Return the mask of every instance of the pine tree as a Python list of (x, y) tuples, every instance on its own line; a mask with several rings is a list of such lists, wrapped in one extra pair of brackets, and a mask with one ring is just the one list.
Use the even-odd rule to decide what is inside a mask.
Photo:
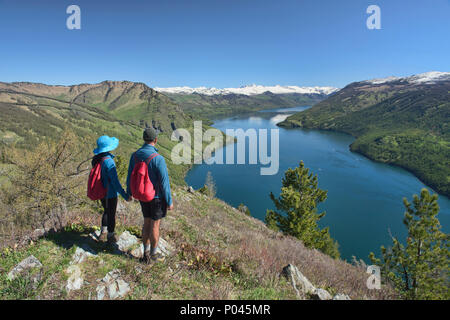
[(408, 230), (408, 235), (405, 246), (396, 238), (392, 237), (393, 244), (391, 248), (381, 247), (383, 263), (371, 253), (370, 258), (374, 264), (381, 266), (382, 274), (397, 290), (402, 298), (409, 299), (450, 299), (449, 282), (449, 249), (448, 245), (449, 235), (442, 232), (440, 223), (437, 217), (439, 210), (437, 193), (432, 195), (425, 188), (421, 190), (420, 199), (417, 195), (413, 195), (413, 204), (409, 203), (405, 197), (403, 201), (406, 209), (403, 222)]
[(338, 244), (330, 236), (328, 227), (323, 229), (319, 229), (318, 222), (325, 214), (325, 212), (317, 213), (317, 205), (327, 199), (327, 191), (318, 188), (318, 180), (316, 175), (309, 173), (309, 169), (305, 167), (303, 161), (294, 169), (289, 168), (285, 173), (282, 183), (281, 193), (278, 199), (271, 192), (270, 197), (274, 203), (277, 211), (268, 210), (265, 219), (267, 226), (272, 229), (281, 231), (285, 234), (293, 236), (301, 240), (308, 248), (315, 248), (335, 258), (339, 258)]

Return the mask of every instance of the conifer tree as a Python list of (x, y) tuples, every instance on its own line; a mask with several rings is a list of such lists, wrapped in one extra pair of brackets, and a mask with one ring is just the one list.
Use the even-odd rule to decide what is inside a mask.
[(449, 282), (449, 248), (448, 243), (449, 235), (442, 232), (440, 223), (437, 217), (439, 210), (437, 194), (431, 195), (427, 189), (423, 188), (419, 197), (414, 194), (412, 205), (405, 197), (403, 201), (406, 208), (403, 221), (408, 231), (408, 236), (404, 245), (396, 238), (392, 236), (393, 246), (387, 249), (382, 245), (381, 250), (383, 262), (371, 253), (370, 258), (374, 264), (381, 266), (382, 275), (395, 287), (401, 296), (406, 299), (450, 299)]
[(277, 199), (271, 192), (270, 196), (275, 205), (277, 211), (269, 210), (267, 212), (265, 220), (268, 227), (275, 230), (279, 230), (284, 233), (295, 237), (303, 241), (306, 247), (315, 248), (335, 258), (339, 258), (338, 244), (330, 236), (328, 227), (323, 229), (319, 229), (318, 222), (325, 214), (325, 212), (317, 213), (317, 206), (327, 198), (327, 191), (318, 188), (318, 181), (317, 176), (310, 173), (308, 167), (306, 169), (302, 160), (297, 168), (291, 169), (290, 167), (285, 173), (282, 183), (281, 194)]

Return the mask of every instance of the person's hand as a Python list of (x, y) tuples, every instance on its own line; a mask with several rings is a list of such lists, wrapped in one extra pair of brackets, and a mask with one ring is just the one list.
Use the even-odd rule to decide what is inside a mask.
[(173, 210), (174, 208), (173, 202), (169, 207), (168, 205), (168, 210)]

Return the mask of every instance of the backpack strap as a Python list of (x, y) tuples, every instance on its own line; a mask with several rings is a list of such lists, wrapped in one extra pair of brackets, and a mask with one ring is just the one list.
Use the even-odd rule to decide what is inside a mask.
[(154, 158), (159, 155), (158, 153), (154, 153), (148, 157), (147, 160), (144, 161), (148, 164), (146, 165), (149, 165), (150, 161)]

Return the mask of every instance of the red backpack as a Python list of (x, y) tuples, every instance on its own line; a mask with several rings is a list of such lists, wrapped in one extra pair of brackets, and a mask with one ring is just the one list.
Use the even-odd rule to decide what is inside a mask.
[(101, 166), (103, 162), (107, 157), (103, 157), (99, 163), (98, 161), (92, 169), (91, 169), (88, 181), (87, 196), (92, 200), (99, 200), (105, 198), (107, 191), (103, 184), (101, 180)]
[(155, 193), (154, 187), (148, 175), (148, 166), (151, 160), (160, 154), (154, 153), (145, 161), (140, 161), (136, 155), (134, 155), (135, 161), (135, 165), (131, 174), (130, 185), (132, 197), (136, 199), (145, 202), (149, 202), (153, 200)]

